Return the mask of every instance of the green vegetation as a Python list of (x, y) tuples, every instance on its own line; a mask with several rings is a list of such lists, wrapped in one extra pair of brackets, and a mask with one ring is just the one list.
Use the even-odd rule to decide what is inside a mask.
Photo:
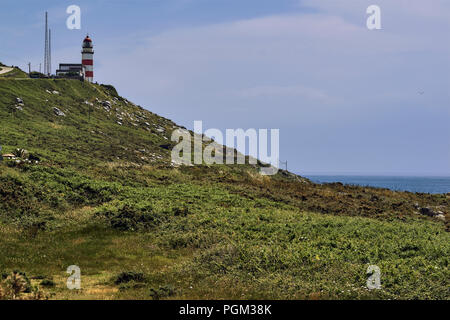
[(47, 78), (46, 75), (45, 75), (41, 73), (36, 71), (32, 71), (29, 75), (30, 78)]
[[(143, 109), (120, 97), (112, 86), (94, 85), (74, 80), (0, 80), (0, 143), (3, 153), (16, 153), (19, 159), (0, 162), (0, 274), (5, 273), (0, 289), (0, 298), (61, 299), (405, 299), (449, 299), (449, 272), (450, 242), (447, 222), (417, 214), (417, 206), (428, 207), (448, 213), (450, 195), (413, 194), (380, 189), (344, 186), (340, 184), (317, 185), (284, 171), (273, 177), (261, 176), (256, 165), (173, 167), (170, 160), (171, 134), (178, 125)], [(66, 289), (67, 268), (70, 264), (80, 266), (82, 275), (82, 290)], [(381, 270), (382, 289), (369, 291), (366, 287), (368, 265), (378, 265)]]

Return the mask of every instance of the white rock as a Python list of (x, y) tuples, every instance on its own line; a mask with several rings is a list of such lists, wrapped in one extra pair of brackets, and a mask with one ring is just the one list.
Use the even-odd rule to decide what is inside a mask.
[(53, 110), (55, 114), (55, 115), (60, 116), (65, 116), (65, 113), (60, 110), (59, 108), (55, 107), (54, 106)]

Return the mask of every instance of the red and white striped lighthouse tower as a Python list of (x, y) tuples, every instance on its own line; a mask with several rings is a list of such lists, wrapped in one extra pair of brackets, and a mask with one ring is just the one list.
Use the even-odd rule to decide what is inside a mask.
[(85, 80), (92, 83), (93, 81), (94, 74), (93, 69), (93, 57), (94, 53), (92, 41), (89, 36), (90, 35), (87, 35), (83, 42), (82, 59), (82, 64), (85, 71)]

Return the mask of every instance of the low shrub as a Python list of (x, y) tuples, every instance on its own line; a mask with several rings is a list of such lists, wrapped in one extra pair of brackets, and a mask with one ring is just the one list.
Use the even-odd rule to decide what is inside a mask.
[(25, 273), (18, 271), (14, 271), (5, 277), (2, 273), (2, 279), (0, 282), (0, 300), (10, 300), (21, 299), (21, 296), (25, 293), (31, 293), (32, 288), (29, 280)]
[(129, 271), (124, 271), (126, 272), (122, 272), (118, 275), (117, 276), (114, 281), (115, 284), (118, 285), (131, 282), (143, 282), (145, 281), (145, 277), (143, 273), (139, 272)]
[(150, 296), (151, 296), (153, 300), (159, 300), (163, 298), (174, 296), (176, 293), (175, 289), (171, 286), (169, 285), (165, 285), (167, 286), (162, 286), (157, 289), (151, 288), (150, 291)]
[(188, 208), (186, 207), (174, 207), (172, 210), (173, 215), (176, 216), (181, 216), (185, 217), (186, 216), (190, 213)]
[(97, 210), (96, 215), (105, 218), (109, 223), (112, 228), (124, 231), (145, 231), (159, 224), (163, 219), (163, 215), (154, 212), (151, 203), (147, 202), (133, 203), (129, 202), (115, 201), (101, 207), (101, 208)]
[(40, 284), (41, 286), (46, 287), (55, 287), (55, 282), (51, 280), (47, 279), (46, 279), (40, 282)]

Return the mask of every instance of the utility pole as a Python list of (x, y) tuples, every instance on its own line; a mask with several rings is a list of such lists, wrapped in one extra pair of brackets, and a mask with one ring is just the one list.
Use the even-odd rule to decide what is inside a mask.
[(284, 162), (279, 160), (279, 161), (281, 165), (285, 165), (285, 170), (288, 171), (288, 161), (287, 160)]
[(31, 74), (31, 64), (29, 61), (28, 65), (29, 75)]

